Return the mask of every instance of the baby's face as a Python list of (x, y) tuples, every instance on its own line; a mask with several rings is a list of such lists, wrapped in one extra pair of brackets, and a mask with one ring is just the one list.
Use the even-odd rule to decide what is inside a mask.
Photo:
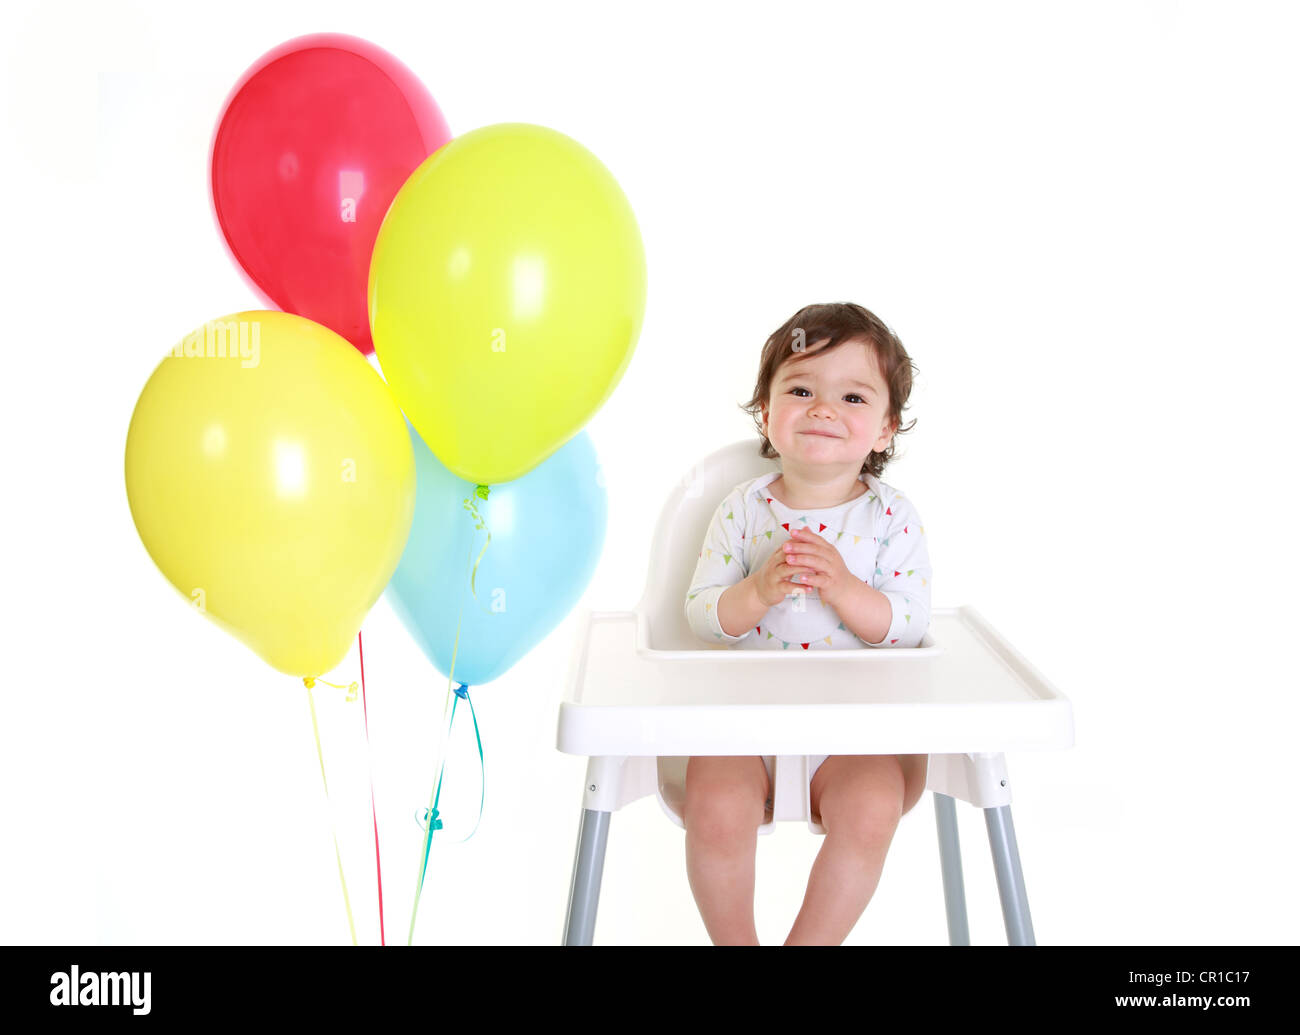
[(812, 468), (829, 465), (857, 471), (871, 452), (887, 448), (894, 430), (888, 415), (888, 391), (869, 343), (850, 340), (823, 355), (819, 353), (824, 339), (801, 355), (788, 359), (778, 370), (770, 389), (768, 406), (763, 409), (764, 427), (769, 440), (784, 462)]

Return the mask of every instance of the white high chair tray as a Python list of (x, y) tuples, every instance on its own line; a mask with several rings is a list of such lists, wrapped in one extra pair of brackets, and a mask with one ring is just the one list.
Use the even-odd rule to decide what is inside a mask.
[[(713, 648), (703, 647), (690, 650), (663, 650), (650, 647), (649, 616), (643, 612), (636, 612), (637, 635), (636, 652), (649, 660), (662, 661), (688, 661), (697, 662), (702, 654), (714, 654), (731, 659), (737, 663), (778, 659), (793, 659), (812, 653), (802, 649), (770, 650), (741, 649), (725, 646)], [(855, 658), (864, 653), (876, 655), (891, 654), (896, 659), (915, 659), (937, 656), (943, 649), (935, 642), (932, 630), (927, 632), (917, 647), (904, 650), (892, 650), (887, 648), (821, 649), (816, 651), (818, 658)], [(620, 613), (601, 612), (604, 617)]]
[(933, 610), (930, 629), (921, 647), (796, 652), (703, 647), (697, 651), (656, 651), (648, 648), (646, 619), (640, 612), (582, 612), (558, 720), (557, 748), (564, 753), (593, 757), (630, 756), (856, 754), (918, 753), (947, 754), (1064, 748), (1074, 744), (1071, 704), (971, 606)]

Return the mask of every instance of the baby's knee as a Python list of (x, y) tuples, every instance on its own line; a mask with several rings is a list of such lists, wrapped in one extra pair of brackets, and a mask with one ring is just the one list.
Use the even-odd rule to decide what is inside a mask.
[(688, 798), (683, 813), (683, 824), (691, 836), (712, 844), (733, 844), (753, 838), (764, 817), (764, 806), (762, 802), (737, 801), (726, 797), (697, 796), (693, 799)]
[(689, 832), (712, 840), (731, 841), (752, 835), (764, 817), (763, 787), (755, 780), (736, 780), (733, 774), (710, 772), (702, 765), (694, 774), (688, 769), (683, 820)]
[(822, 807), (823, 824), (829, 833), (833, 832), (838, 836), (846, 836), (865, 843), (887, 842), (891, 840), (903, 814), (903, 801), (901, 792), (895, 786), (878, 786), (859, 787), (855, 792), (830, 801), (823, 800)]

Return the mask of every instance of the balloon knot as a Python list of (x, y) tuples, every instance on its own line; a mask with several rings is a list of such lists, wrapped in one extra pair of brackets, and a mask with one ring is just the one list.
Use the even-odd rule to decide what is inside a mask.
[(484, 484), (480, 484), (476, 486), (475, 492), (478, 497), (485, 500), (489, 498), (489, 486)]
[(304, 677), (303, 680), (305, 687), (310, 690), (310, 689), (314, 688), (315, 682), (315, 677)]
[(454, 692), (460, 699), (468, 699), (468, 687), (462, 684), (454, 688)]

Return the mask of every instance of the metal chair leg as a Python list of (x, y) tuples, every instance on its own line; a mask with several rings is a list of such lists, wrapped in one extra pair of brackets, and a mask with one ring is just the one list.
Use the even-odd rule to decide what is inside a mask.
[(593, 937), (611, 813), (584, 808), (580, 826), (568, 907), (565, 924), (564, 945), (591, 945)]
[(984, 810), (1006, 930), (1009, 945), (1034, 945), (1035, 941), (1016, 839), (1009, 805)]
[(934, 798), (948, 930), (950, 944), (956, 946), (970, 946), (970, 941), (954, 798), (934, 791)]

